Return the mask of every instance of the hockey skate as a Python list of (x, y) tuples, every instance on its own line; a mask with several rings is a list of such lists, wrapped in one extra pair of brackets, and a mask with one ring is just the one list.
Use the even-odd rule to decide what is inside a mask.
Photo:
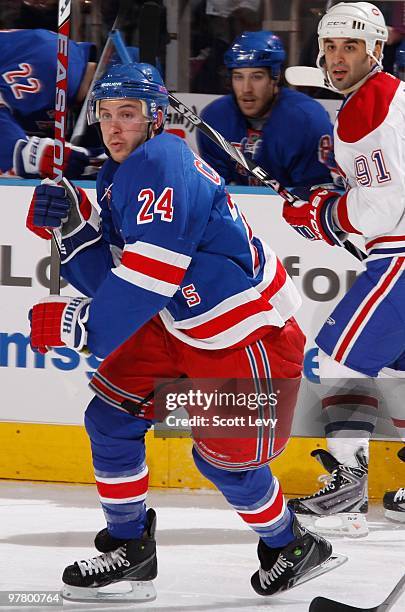
[[(389, 491), (384, 494), (383, 500), (383, 504), (385, 511), (385, 516), (390, 519), (396, 521), (401, 522), (405, 522), (405, 487), (401, 487), (396, 491)], [(398, 452), (398, 456), (401, 460), (405, 462), (405, 447)]]
[[(127, 602), (143, 602), (156, 600), (156, 592), (152, 581), (157, 575), (157, 564), (155, 534), (156, 524), (156, 515), (154, 509), (148, 509), (147, 514), (147, 525), (142, 538), (125, 541), (122, 545), (114, 549), (110, 547), (118, 541), (110, 536), (109, 541), (110, 550), (97, 557), (76, 562), (65, 569), (62, 578), (64, 585), (61, 592), (63, 598), (75, 601), (97, 602), (104, 601)], [(131, 589), (126, 591), (120, 589), (104, 590), (103, 587), (122, 582), (129, 582)], [(108, 540), (104, 532), (103, 542)]]
[(334, 569), (344, 563), (348, 559), (343, 555), (332, 554), (332, 545), (322, 537), (306, 530), (294, 516), (293, 531), (296, 539), (285, 547), (275, 549), (269, 548), (260, 538), (258, 546), (258, 555), (260, 563), (260, 569), (251, 576), (252, 587), (259, 595), (268, 596), (292, 588)]
[(383, 500), (383, 504), (385, 511), (385, 516), (390, 519), (396, 521), (401, 522), (405, 522), (405, 487), (399, 489), (396, 491), (389, 491), (384, 494)]
[(345, 535), (351, 537), (360, 537), (368, 535), (368, 528), (365, 515), (368, 509), (368, 465), (363, 450), (359, 449), (356, 454), (357, 467), (348, 467), (339, 464), (337, 460), (328, 452), (322, 449), (312, 451), (311, 456), (315, 457), (329, 473), (329, 475), (320, 476), (319, 480), (325, 482), (325, 486), (312, 495), (306, 497), (291, 499), (288, 503), (288, 507), (300, 516), (304, 524), (322, 534), (337, 535)]

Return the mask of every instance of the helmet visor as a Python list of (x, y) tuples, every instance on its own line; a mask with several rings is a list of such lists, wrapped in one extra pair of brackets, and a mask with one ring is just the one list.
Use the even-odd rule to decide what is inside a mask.
[(113, 122), (119, 122), (126, 130), (137, 129), (137, 126), (147, 124), (152, 120), (150, 119), (147, 105), (144, 100), (140, 100), (129, 98), (102, 98), (104, 99), (89, 100), (87, 116), (89, 125), (99, 122), (101, 126), (110, 124)]

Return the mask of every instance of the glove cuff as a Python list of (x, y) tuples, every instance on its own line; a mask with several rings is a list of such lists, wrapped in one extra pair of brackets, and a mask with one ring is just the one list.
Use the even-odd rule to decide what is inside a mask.
[(76, 297), (78, 298), (71, 299), (64, 309), (61, 320), (61, 339), (64, 344), (79, 351), (86, 345), (87, 339), (87, 332), (85, 324), (88, 320), (89, 314), (89, 310), (91, 299)]
[(338, 237), (336, 232), (341, 230), (340, 229), (335, 222), (333, 218), (333, 208), (337, 205), (339, 198), (337, 195), (326, 200), (325, 201), (319, 212), (320, 220), (323, 230), (331, 245), (336, 245), (341, 246), (341, 241)]

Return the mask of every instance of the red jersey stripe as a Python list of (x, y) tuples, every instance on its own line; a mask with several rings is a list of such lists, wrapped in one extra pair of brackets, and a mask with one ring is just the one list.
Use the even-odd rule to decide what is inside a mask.
[(135, 253), (129, 252), (124, 250), (121, 263), (124, 266), (130, 269), (155, 279), (163, 281), (171, 284), (180, 285), (185, 273), (185, 269), (173, 265)]
[(243, 320), (258, 313), (272, 310), (273, 306), (268, 302), (279, 290), (286, 280), (286, 272), (279, 260), (277, 260), (276, 274), (273, 280), (257, 299), (245, 304), (242, 304), (206, 322), (187, 330), (183, 330), (185, 334), (193, 338), (203, 339), (212, 337), (229, 329), (241, 322)]
[(366, 249), (369, 249), (376, 244), (380, 243), (401, 241), (399, 242), (405, 241), (405, 236), (388, 236), (384, 237), (379, 237), (372, 240), (366, 243)]
[(390, 285), (398, 274), (401, 273), (401, 268), (405, 258), (398, 258), (389, 274), (386, 277), (378, 289), (371, 294), (368, 300), (362, 308), (346, 334), (343, 338), (339, 348), (336, 353), (335, 358), (336, 361), (340, 362), (350, 342), (377, 300), (386, 292)]

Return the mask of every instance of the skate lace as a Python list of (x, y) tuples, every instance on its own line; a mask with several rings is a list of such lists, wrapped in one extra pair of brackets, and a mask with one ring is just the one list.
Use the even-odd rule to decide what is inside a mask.
[(259, 570), (259, 576), (261, 587), (264, 589), (273, 582), (281, 576), (285, 571), (288, 567), (293, 567), (293, 563), (287, 560), (284, 556), (280, 554), (276, 562), (270, 570), (265, 570), (260, 567)]
[(321, 483), (325, 483), (323, 487), (315, 493), (311, 495), (307, 496), (301, 499), (309, 499), (329, 492), (335, 488), (335, 482), (337, 475), (337, 470), (333, 470), (332, 474), (323, 474), (318, 477), (318, 481)]
[(405, 488), (400, 488), (397, 492), (394, 497), (394, 501), (400, 501), (405, 500)]
[(116, 550), (87, 560), (78, 561), (77, 563), (83, 577), (85, 577), (88, 572), (89, 575), (101, 573), (123, 566), (127, 567), (131, 564), (126, 558), (126, 552), (125, 547), (121, 547)]

